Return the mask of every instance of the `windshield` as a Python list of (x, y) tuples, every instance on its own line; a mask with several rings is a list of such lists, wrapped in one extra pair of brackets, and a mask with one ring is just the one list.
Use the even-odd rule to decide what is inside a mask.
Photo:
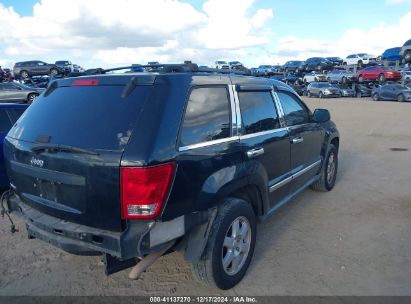
[(332, 84), (328, 83), (324, 82), (325, 83), (320, 83), (317, 85), (321, 88), (327, 88), (336, 87)]

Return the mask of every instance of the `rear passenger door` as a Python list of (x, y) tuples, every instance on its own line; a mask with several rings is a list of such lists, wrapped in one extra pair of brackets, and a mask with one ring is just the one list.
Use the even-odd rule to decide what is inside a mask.
[(272, 207), (282, 199), (288, 195), (288, 185), (284, 181), (289, 177), (290, 163), (290, 144), (287, 129), (281, 125), (279, 114), (276, 108), (272, 93), (271, 94), (272, 87), (267, 86), (266, 90), (260, 90), (242, 89), (241, 86), (237, 86), (237, 91), (241, 114), (242, 126), (242, 130), (240, 138), (241, 145), (244, 151), (245, 162), (248, 170), (255, 172), (257, 176), (264, 176), (264, 181), (265, 185), (269, 190), (270, 207)]
[(308, 108), (292, 93), (283, 91), (279, 91), (277, 94), (284, 116), (284, 120), (289, 132), (289, 136), (291, 164), (291, 171), (293, 178), (290, 189), (292, 192), (297, 190), (311, 181), (318, 172), (320, 167), (322, 158), (321, 153), (322, 144), (324, 136), (324, 129), (318, 124), (311, 121), (311, 114)]

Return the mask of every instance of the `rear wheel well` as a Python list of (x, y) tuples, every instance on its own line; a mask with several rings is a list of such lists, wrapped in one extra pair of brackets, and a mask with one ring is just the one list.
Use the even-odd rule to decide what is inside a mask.
[(336, 137), (332, 139), (330, 143), (334, 145), (337, 149), (338, 151), (339, 147), (339, 139), (340, 138)]
[(247, 186), (246, 186), (236, 190), (228, 195), (229, 197), (233, 197), (242, 199), (250, 203), (256, 215), (261, 215), (263, 214), (263, 210), (262, 205), (263, 207), (261, 194), (257, 186), (253, 185), (249, 185)]

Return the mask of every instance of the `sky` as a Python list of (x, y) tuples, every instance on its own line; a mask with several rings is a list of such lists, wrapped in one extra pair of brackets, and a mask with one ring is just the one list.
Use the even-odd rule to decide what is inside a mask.
[(58, 60), (69, 60), (86, 68), (101, 67), (105, 68), (154, 61), (165, 63), (176, 63), (190, 60), (201, 65), (212, 65), (215, 60), (239, 60), (249, 67), (265, 64), (282, 64), (289, 60), (302, 60), (316, 56), (338, 56), (343, 58), (352, 53), (368, 53), (379, 56), (385, 49), (400, 46), (411, 37), (411, 0), (349, 0), (341, 1), (319, 0), (313, 1), (299, 0), (38, 0), (0, 0), (0, 66), (12, 67), (16, 61), (41, 60), (52, 63)]

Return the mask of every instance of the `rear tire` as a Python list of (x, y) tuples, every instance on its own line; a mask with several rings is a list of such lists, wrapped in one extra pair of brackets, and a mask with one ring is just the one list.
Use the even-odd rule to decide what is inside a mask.
[(378, 79), (380, 83), (384, 83), (385, 81), (385, 75), (384, 74), (380, 74), (378, 78)]
[(207, 244), (202, 257), (197, 263), (192, 263), (192, 269), (193, 273), (197, 279), (211, 287), (216, 287), (225, 290), (232, 288), (241, 281), (245, 274), (251, 261), (254, 250), (256, 238), (256, 221), (254, 212), (250, 204), (244, 200), (236, 198), (227, 198), (224, 203), (220, 206), (216, 217), (212, 225)]
[(32, 93), (28, 95), (27, 99), (27, 103), (31, 104), (36, 98), (37, 98), (38, 94)]
[(375, 101), (379, 101), (380, 98), (379, 97), (378, 93), (374, 93), (372, 96), (373, 100)]
[(51, 69), (49, 74), (51, 75), (49, 76), (57, 76), (59, 73), (60, 72), (56, 69), (53, 68)]
[(312, 190), (324, 192), (327, 192), (332, 190), (335, 184), (338, 168), (338, 149), (331, 143), (328, 148), (327, 155), (321, 171), (320, 179), (316, 182), (310, 186)]
[(323, 93), (321, 92), (319, 92), (319, 98), (322, 99), (323, 97)]
[(400, 102), (404, 102), (405, 100), (405, 96), (403, 94), (399, 94), (397, 99), (399, 103)]
[(364, 82), (364, 78), (361, 74), (358, 78), (358, 82), (360, 83)]

